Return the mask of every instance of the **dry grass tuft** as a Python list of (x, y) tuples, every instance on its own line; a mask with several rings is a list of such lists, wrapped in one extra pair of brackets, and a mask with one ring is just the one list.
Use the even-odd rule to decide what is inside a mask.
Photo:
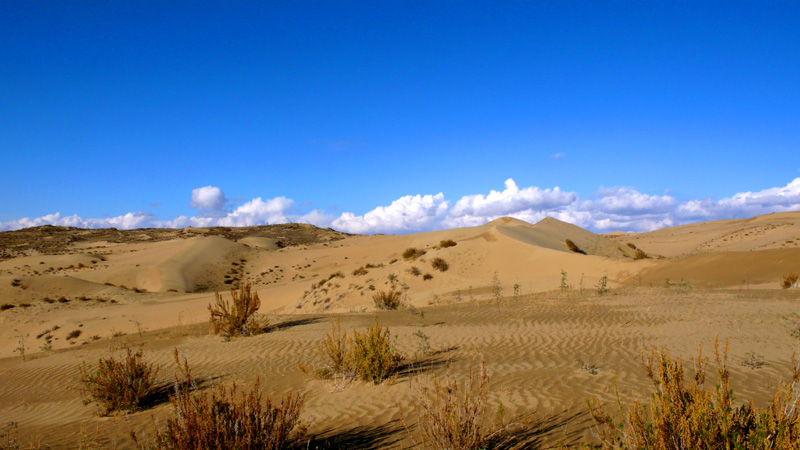
[(797, 274), (791, 274), (783, 276), (782, 287), (783, 289), (787, 289), (798, 286), (798, 280), (800, 277), (799, 278)]
[(444, 272), (448, 270), (449, 268), (449, 264), (443, 259), (439, 257), (435, 257), (431, 262), (432, 267), (437, 270)]
[(397, 291), (380, 291), (373, 295), (373, 300), (377, 308), (384, 310), (397, 310), (402, 304), (402, 296), (401, 292)]
[(216, 292), (216, 305), (207, 305), (211, 315), (210, 319), (213, 325), (216, 334), (222, 332), (227, 336), (246, 336), (251, 335), (259, 328), (263, 328), (268, 325), (265, 322), (257, 326), (253, 317), (260, 307), (260, 300), (256, 291), (251, 289), (251, 285), (249, 283), (240, 287), (238, 291), (231, 289), (231, 301), (223, 300), (220, 294)]
[(454, 241), (450, 239), (446, 240), (444, 240), (440, 241), (440, 247), (443, 248), (447, 248), (452, 247), (457, 245), (458, 244)]
[(404, 259), (415, 259), (422, 256), (426, 253), (426, 251), (422, 249), (418, 249), (413, 247), (410, 247), (405, 250), (402, 255)]
[(416, 266), (412, 266), (406, 271), (410, 274), (414, 276), (419, 276), (422, 274), (421, 270), (417, 267)]
[(189, 390), (176, 386), (176, 394), (170, 398), (176, 417), (168, 422), (165, 430), (159, 434), (154, 448), (161, 450), (190, 450), (223, 449), (256, 450), (266, 449), (273, 450), (294, 448), (304, 433), (304, 428), (299, 419), (304, 400), (303, 395), (291, 394), (282, 399), (280, 403), (275, 405), (268, 399), (263, 403), (258, 381), (250, 392), (237, 395), (237, 387), (235, 383), (229, 389), (219, 385), (211, 393), (205, 392), (193, 395)]
[(491, 434), (486, 432), (486, 401), (489, 378), (483, 361), (478, 374), (472, 367), (464, 383), (460, 384), (448, 374), (444, 380), (434, 378), (432, 384), (418, 386), (416, 406), (419, 426), (422, 437), (422, 445), (426, 448), (441, 450), (470, 450), (486, 448)]
[(634, 401), (621, 424), (614, 423), (613, 415), (605, 412), (593, 398), (590, 402), (591, 413), (601, 432), (602, 447), (614, 449), (638, 449), (647, 448), (670, 449), (712, 449), (725, 448), (748, 449), (795, 449), (800, 441), (800, 392), (797, 387), (800, 376), (800, 364), (794, 359), (792, 383), (785, 388), (780, 385), (772, 402), (764, 409), (757, 408), (751, 403), (734, 406), (734, 396), (730, 385), (727, 365), (727, 345), (721, 354), (718, 346), (715, 342), (715, 354), (717, 365), (717, 385), (710, 389), (704, 386), (707, 361), (699, 354), (695, 364), (696, 369), (689, 381), (685, 380), (682, 362), (672, 360), (668, 351), (652, 352), (649, 358), (642, 356), (647, 375), (653, 384), (654, 392), (649, 407)]
[(363, 267), (363, 266), (353, 270), (352, 275), (355, 276), (360, 276), (365, 275), (369, 273), (367, 269), (367, 268)]
[(135, 352), (128, 346), (124, 347), (126, 353), (122, 359), (118, 360), (113, 357), (99, 359), (98, 366), (94, 371), (90, 370), (85, 362), (80, 368), (81, 381), (84, 385), (83, 393), (85, 404), (96, 402), (105, 409), (104, 414), (119, 410), (137, 410), (141, 403), (153, 390), (155, 386), (155, 379), (158, 369), (144, 361), (142, 349)]

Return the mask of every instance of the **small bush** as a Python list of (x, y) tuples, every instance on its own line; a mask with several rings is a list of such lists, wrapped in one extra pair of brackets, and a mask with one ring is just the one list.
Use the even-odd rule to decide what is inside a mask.
[(682, 362), (672, 360), (668, 351), (652, 352), (649, 358), (642, 357), (647, 376), (653, 384), (654, 392), (648, 408), (635, 401), (621, 424), (614, 423), (613, 415), (603, 411), (594, 398), (590, 402), (591, 415), (602, 432), (601, 439), (604, 448), (623, 449), (657, 448), (664, 449), (681, 448), (796, 449), (800, 432), (800, 411), (796, 408), (798, 400), (798, 382), (800, 378), (800, 364), (793, 360), (792, 383), (785, 388), (779, 387), (770, 405), (763, 409), (755, 407), (752, 402), (734, 407), (734, 395), (730, 385), (727, 364), (727, 344), (721, 355), (718, 343), (714, 343), (717, 366), (717, 385), (711, 389), (704, 387), (707, 361), (699, 354), (695, 364), (695, 372), (689, 381), (685, 380)]
[(485, 429), (485, 420), (487, 389), (489, 380), (484, 361), (478, 374), (471, 368), (468, 376), (464, 383), (460, 384), (448, 375), (444, 381), (434, 378), (432, 385), (419, 387), (416, 403), (417, 414), (424, 447), (439, 450), (463, 449), (468, 450), (485, 448), (488, 441), (488, 434)]
[(574, 242), (569, 239), (565, 240), (566, 245), (570, 251), (577, 253), (583, 254), (587, 254), (582, 250), (574, 243)]
[(798, 278), (799, 278), (797, 274), (792, 274), (788, 275), (785, 275), (783, 278), (782, 285), (783, 289), (788, 289), (797, 286)]
[(397, 291), (390, 291), (386, 292), (381, 290), (373, 295), (373, 300), (377, 308), (384, 310), (396, 310), (402, 305), (401, 292)]
[(437, 257), (431, 261), (431, 263), (432, 267), (437, 270), (444, 272), (448, 270), (449, 269), (449, 265), (444, 259)]
[(368, 274), (368, 270), (364, 267), (360, 267), (356, 269), (352, 272), (353, 277), (354, 276), (360, 276)]
[(450, 239), (446, 240), (444, 240), (440, 241), (440, 247), (443, 248), (447, 248), (452, 247), (457, 245), (458, 244), (454, 241)]
[(634, 250), (638, 249), (637, 248), (636, 245), (630, 242), (629, 241), (626, 245), (630, 248)]
[(220, 385), (211, 392), (190, 393), (188, 389), (176, 388), (176, 394), (169, 399), (175, 411), (175, 418), (168, 422), (165, 430), (158, 436), (155, 448), (161, 450), (204, 450), (208, 449), (273, 450), (293, 448), (305, 432), (299, 418), (304, 400), (303, 395), (289, 394), (274, 406), (269, 398), (263, 403), (258, 381), (249, 393), (238, 395), (235, 382), (230, 389)]
[(6, 303), (1, 305), (0, 306), (0, 311), (5, 311), (13, 308), (17, 305)]
[(635, 260), (648, 259), (649, 257), (645, 252), (640, 249), (636, 249), (634, 253), (634, 255), (633, 259)]
[(11, 282), (11, 286), (13, 287), (17, 287), (21, 286), (21, 280), (19, 279), (13, 279)]
[(67, 341), (68, 340), (69, 340), (77, 338), (82, 334), (82, 331), (77, 329), (72, 331), (66, 336)]
[(219, 293), (216, 293), (216, 304), (212, 306), (211, 304), (208, 305), (214, 330), (217, 335), (221, 332), (228, 336), (232, 336), (236, 335), (247, 336), (253, 334), (257, 328), (253, 317), (260, 307), (260, 300), (256, 291), (251, 289), (250, 283), (241, 286), (238, 292), (234, 289), (231, 290), (231, 295), (232, 301), (223, 300)]
[(375, 325), (362, 334), (353, 329), (353, 336), (349, 337), (342, 329), (339, 321), (333, 324), (333, 331), (327, 334), (319, 351), (321, 356), (326, 360), (327, 367), (317, 371), (318, 375), (328, 378), (335, 374), (348, 378), (359, 378), (364, 381), (370, 381), (377, 384), (395, 375), (398, 371), (403, 358), (395, 349), (388, 328), (384, 328), (376, 321)]
[(419, 249), (412, 247), (406, 249), (402, 255), (404, 259), (415, 259), (422, 256), (427, 252), (423, 249)]
[(407, 271), (409, 271), (407, 272), (414, 276), (420, 276), (421, 274), (421, 270), (415, 266), (411, 266)]
[(433, 275), (429, 273), (427, 273), (422, 276), (423, 280), (426, 281), (433, 279)]
[(99, 360), (97, 369), (91, 372), (85, 362), (80, 368), (81, 380), (85, 387), (83, 391), (85, 399), (84, 404), (95, 402), (105, 408), (105, 414), (118, 410), (136, 410), (144, 399), (152, 392), (155, 385), (155, 378), (158, 371), (154, 366), (145, 362), (141, 350), (134, 352), (130, 347), (125, 347), (126, 354), (121, 361), (113, 357)]

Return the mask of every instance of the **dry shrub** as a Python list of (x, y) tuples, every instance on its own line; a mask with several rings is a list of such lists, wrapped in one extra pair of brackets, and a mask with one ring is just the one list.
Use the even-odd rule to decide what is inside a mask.
[(413, 247), (410, 247), (405, 250), (402, 255), (404, 259), (415, 259), (422, 256), (426, 253), (426, 251), (422, 249), (418, 249)]
[[(233, 336), (237, 335), (246, 336), (253, 334), (258, 328), (253, 317), (260, 307), (260, 300), (256, 291), (251, 289), (250, 282), (239, 288), (238, 293), (235, 289), (231, 289), (231, 301), (223, 300), (220, 294), (216, 292), (216, 305), (207, 305), (211, 316), (210, 318), (216, 334), (222, 332), (227, 336)], [(261, 324), (261, 328), (266, 327), (268, 324)]]
[(85, 404), (96, 402), (105, 409), (104, 414), (119, 410), (137, 410), (144, 399), (153, 391), (158, 370), (154, 365), (144, 362), (142, 349), (134, 352), (130, 347), (124, 346), (126, 353), (121, 361), (112, 357), (99, 359), (98, 366), (94, 371), (90, 370), (85, 362), (80, 368), (81, 381), (84, 385), (83, 393)]
[(412, 266), (407, 270), (408, 272), (409, 273), (414, 276), (419, 276), (421, 275), (421, 271), (418, 267), (414, 266)]
[(798, 278), (799, 278), (797, 274), (792, 274), (788, 275), (785, 275), (783, 278), (782, 285), (783, 289), (788, 289), (797, 286)]
[(353, 276), (359, 276), (368, 274), (368, 269), (362, 266), (354, 270), (352, 273)]
[(228, 389), (220, 385), (211, 392), (191, 393), (187, 389), (176, 386), (176, 394), (170, 398), (176, 417), (168, 422), (166, 429), (158, 436), (155, 449), (182, 450), (231, 449), (245, 450), (268, 449), (272, 450), (293, 448), (304, 433), (304, 428), (300, 422), (299, 417), (304, 400), (303, 395), (291, 394), (282, 399), (280, 403), (275, 405), (268, 399), (263, 403), (258, 381), (250, 392), (237, 395), (237, 387), (235, 383)]
[(17, 305), (6, 303), (1, 305), (0, 306), (0, 311), (3, 311), (14, 308)]
[(587, 254), (577, 246), (574, 242), (569, 239), (566, 239), (565, 242), (570, 251), (577, 253), (583, 254)]
[(432, 267), (437, 270), (444, 272), (448, 270), (449, 268), (449, 264), (443, 259), (439, 257), (435, 257), (431, 262)]
[(440, 241), (440, 247), (442, 248), (446, 248), (456, 246), (457, 244), (456, 242), (450, 239), (446, 240), (444, 240)]
[(354, 330), (351, 338), (342, 329), (338, 319), (333, 325), (333, 331), (327, 334), (319, 351), (321, 356), (326, 360), (327, 367), (315, 372), (325, 378), (331, 378), (335, 375), (350, 379), (357, 378), (377, 384), (396, 375), (398, 371), (403, 358), (395, 349), (388, 327), (384, 329), (376, 320), (376, 324), (363, 333)]
[(478, 374), (471, 366), (467, 379), (461, 384), (448, 374), (443, 381), (434, 377), (432, 384), (420, 385), (417, 394), (416, 406), (423, 447), (440, 450), (468, 450), (485, 448), (491, 435), (486, 429), (486, 401), (489, 378), (483, 361)]
[(591, 413), (601, 432), (603, 448), (624, 449), (654, 448), (659, 449), (722, 449), (726, 448), (747, 449), (796, 449), (800, 440), (800, 421), (798, 381), (800, 377), (800, 365), (793, 359), (793, 382), (785, 388), (780, 384), (771, 404), (762, 410), (751, 403), (733, 406), (734, 396), (729, 381), (729, 373), (726, 365), (728, 349), (727, 344), (721, 355), (717, 341), (715, 344), (715, 354), (717, 365), (717, 385), (711, 389), (704, 387), (707, 358), (697, 357), (695, 373), (689, 381), (685, 381), (682, 361), (674, 362), (667, 351), (661, 350), (657, 355), (654, 349), (649, 358), (642, 356), (647, 375), (653, 384), (654, 392), (649, 407), (634, 401), (621, 424), (615, 423), (612, 414), (606, 413), (593, 398), (590, 402)]
[(630, 248), (634, 250), (638, 249), (637, 248), (636, 245), (630, 242), (629, 241), (626, 245)]
[(397, 291), (389, 291), (387, 292), (382, 290), (373, 295), (373, 300), (377, 308), (384, 310), (397, 310), (402, 304), (402, 296), (401, 292)]
[(640, 249), (635, 249), (634, 255), (633, 259), (635, 260), (648, 259), (649, 257), (645, 252)]
[(427, 273), (423, 275), (423, 280), (426, 281), (433, 279), (433, 275), (429, 273)]

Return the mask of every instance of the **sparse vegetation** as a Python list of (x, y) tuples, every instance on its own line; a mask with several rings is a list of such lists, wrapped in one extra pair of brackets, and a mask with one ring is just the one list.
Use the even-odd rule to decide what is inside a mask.
[(492, 433), (487, 433), (485, 413), (489, 378), (483, 362), (478, 374), (471, 368), (466, 380), (460, 384), (448, 374), (443, 381), (435, 377), (430, 385), (419, 385), (416, 406), (423, 447), (438, 450), (474, 450), (485, 448)]
[(410, 247), (405, 250), (402, 255), (404, 259), (410, 260), (411, 259), (415, 259), (422, 256), (426, 253), (426, 251), (422, 249), (418, 249), (413, 247)]
[(127, 346), (123, 349), (127, 352), (120, 361), (112, 357), (99, 359), (97, 368), (92, 372), (85, 362), (80, 369), (81, 380), (84, 385), (84, 404), (95, 402), (104, 408), (104, 414), (119, 410), (135, 410), (139, 408), (142, 402), (153, 390), (158, 369), (144, 361), (142, 349), (134, 352), (131, 348)]
[(388, 310), (397, 310), (402, 304), (402, 296), (401, 292), (392, 290), (388, 291), (381, 290), (373, 295), (373, 300), (377, 309)]
[(191, 393), (188, 389), (176, 387), (176, 394), (170, 397), (170, 401), (175, 412), (175, 418), (168, 422), (166, 428), (158, 437), (154, 448), (160, 450), (184, 450), (229, 449), (251, 450), (262, 449), (275, 450), (293, 448), (304, 433), (304, 427), (301, 423), (299, 417), (305, 398), (299, 394), (289, 394), (274, 406), (269, 398), (263, 402), (258, 380), (250, 392), (238, 395), (236, 383), (229, 388), (219, 385), (211, 392)]
[(428, 281), (432, 279), (433, 279), (433, 275), (429, 273), (425, 273), (422, 278), (423, 278), (424, 281)]
[(783, 276), (782, 287), (783, 289), (787, 289), (795, 287), (798, 285), (798, 280), (800, 277), (799, 278), (797, 274), (791, 274)]
[(640, 249), (635, 249), (634, 255), (633, 259), (636, 260), (647, 259), (650, 257), (645, 252)]
[(439, 257), (435, 257), (431, 262), (431, 266), (435, 269), (440, 271), (443, 272), (447, 271), (449, 268), (449, 264), (443, 259)]
[(630, 242), (629, 241), (626, 245), (630, 248), (634, 250), (638, 249), (637, 248), (636, 245)]
[(569, 284), (568, 283), (568, 276), (567, 272), (562, 269), (561, 274), (560, 290), (563, 292), (569, 290), (570, 288)]
[(82, 333), (82, 331), (78, 329), (76, 329), (67, 334), (66, 339), (69, 340), (78, 338)]
[(368, 274), (370, 272), (363, 266), (353, 270), (352, 275), (355, 276), (360, 276)]
[(606, 295), (609, 291), (607, 287), (608, 281), (608, 276), (604, 276), (599, 279), (597, 284), (595, 287), (597, 294), (601, 296)]
[(447, 248), (452, 247), (457, 245), (457, 243), (451, 239), (447, 239), (449, 240), (444, 240), (440, 241), (440, 247), (443, 248)]
[(421, 271), (418, 267), (414, 266), (412, 266), (407, 270), (408, 272), (408, 273), (414, 276), (420, 276), (422, 272)]
[(583, 254), (587, 254), (577, 246), (572, 240), (568, 239), (565, 240), (566, 245), (570, 251), (577, 253)]
[[(260, 300), (256, 291), (251, 289), (251, 285), (248, 283), (239, 288), (238, 292), (234, 289), (231, 290), (231, 301), (223, 300), (220, 294), (216, 293), (216, 305), (208, 305), (214, 330), (216, 334), (223, 333), (227, 336), (247, 336), (253, 334), (257, 328), (254, 317), (260, 306)], [(266, 327), (267, 323), (261, 323), (261, 328)]]
[(5, 311), (13, 308), (17, 305), (7, 303), (3, 303), (5, 304), (0, 305), (0, 311)]
[(22, 285), (20, 279), (13, 279), (11, 282), (11, 286), (14, 287), (19, 287)]
[(792, 383), (787, 386), (780, 385), (770, 405), (762, 409), (754, 406), (752, 402), (734, 406), (734, 394), (731, 388), (727, 366), (728, 345), (720, 354), (719, 345), (715, 342), (715, 354), (717, 365), (717, 385), (711, 389), (705, 388), (707, 358), (697, 355), (695, 374), (686, 382), (682, 362), (672, 360), (670, 354), (663, 349), (657, 353), (653, 349), (648, 359), (642, 356), (647, 376), (653, 384), (654, 392), (648, 408), (635, 400), (621, 423), (615, 423), (613, 415), (605, 412), (593, 398), (590, 402), (591, 413), (601, 432), (602, 447), (612, 449), (637, 449), (648, 448), (671, 449), (709, 449), (726, 448), (749, 449), (795, 449), (800, 435), (800, 411), (797, 407), (799, 399), (797, 390), (800, 377), (800, 364), (793, 359)]
[(315, 372), (321, 377), (330, 378), (336, 375), (346, 378), (357, 378), (377, 384), (396, 375), (403, 357), (396, 351), (388, 328), (382, 328), (378, 322), (363, 333), (354, 330), (351, 338), (341, 329), (341, 324), (338, 319), (333, 325), (333, 331), (327, 334), (319, 351), (321, 356), (326, 360), (327, 367)]

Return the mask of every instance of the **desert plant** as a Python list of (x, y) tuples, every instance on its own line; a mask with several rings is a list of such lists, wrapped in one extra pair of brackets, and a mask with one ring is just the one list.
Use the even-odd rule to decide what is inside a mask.
[(418, 267), (414, 266), (412, 266), (407, 270), (408, 272), (409, 273), (414, 276), (419, 276), (421, 275), (421, 271)]
[(350, 358), (349, 339), (341, 327), (340, 319), (337, 319), (333, 325), (333, 329), (331, 333), (327, 333), (325, 338), (319, 351), (320, 355), (327, 361), (329, 366), (327, 370), (333, 373), (343, 374), (350, 370)]
[(402, 302), (401, 298), (402, 296), (401, 292), (392, 290), (386, 291), (381, 290), (373, 295), (373, 300), (375, 305), (378, 309), (387, 310), (397, 310), (401, 306)]
[(599, 279), (597, 285), (595, 286), (597, 294), (600, 295), (606, 295), (608, 292), (607, 283), (608, 285), (608, 276), (604, 276)]
[(78, 329), (72, 331), (67, 334), (66, 339), (69, 340), (77, 338), (82, 334), (82, 331)]
[(629, 241), (626, 245), (630, 248), (634, 250), (638, 249), (637, 248), (636, 245), (630, 242)]
[(136, 410), (144, 399), (152, 392), (155, 386), (155, 379), (158, 369), (151, 364), (145, 363), (142, 350), (134, 351), (128, 346), (123, 349), (127, 352), (122, 359), (118, 360), (113, 357), (99, 359), (97, 368), (92, 371), (85, 362), (80, 368), (81, 381), (84, 385), (84, 404), (95, 402), (105, 408), (105, 415), (116, 410)]
[(437, 270), (444, 272), (448, 270), (449, 268), (449, 264), (443, 259), (439, 257), (435, 257), (431, 262), (432, 267)]
[(797, 407), (800, 400), (800, 394), (797, 390), (800, 377), (800, 366), (794, 358), (792, 383), (785, 388), (780, 385), (770, 405), (761, 410), (751, 403), (734, 406), (734, 395), (730, 385), (727, 364), (728, 345), (721, 354), (719, 346), (715, 341), (715, 354), (717, 365), (717, 385), (711, 390), (704, 386), (707, 361), (700, 352), (695, 363), (695, 372), (689, 382), (685, 380), (682, 362), (672, 360), (669, 353), (663, 349), (657, 353), (652, 349), (649, 359), (642, 356), (647, 375), (653, 384), (654, 391), (649, 408), (635, 401), (620, 424), (615, 423), (612, 414), (604, 412), (595, 399), (590, 400), (591, 414), (601, 432), (601, 440), (604, 448), (623, 449), (656, 448), (661, 449), (795, 449), (800, 438), (800, 411)]
[[(253, 334), (257, 328), (253, 317), (260, 307), (260, 300), (256, 291), (251, 289), (251, 285), (248, 283), (239, 288), (238, 293), (235, 289), (231, 289), (231, 301), (223, 300), (220, 294), (216, 292), (216, 305), (209, 304), (208, 308), (210, 312), (210, 319), (214, 327), (214, 332), (218, 335), (221, 331), (227, 336), (231, 336), (240, 335), (245, 336)], [(261, 324), (263, 329), (267, 324)]]
[(449, 240), (444, 240), (440, 241), (440, 246), (441, 248), (445, 248), (452, 247), (457, 245), (457, 243), (451, 239), (447, 239)]
[(485, 419), (487, 391), (489, 378), (483, 362), (478, 374), (471, 367), (465, 382), (460, 384), (448, 374), (444, 380), (435, 377), (430, 385), (419, 385), (416, 405), (423, 447), (440, 450), (469, 450), (485, 448), (490, 436), (486, 429)]
[(495, 271), (493, 275), (491, 290), (493, 296), (498, 303), (502, 296), (502, 287), (500, 279), (497, 271)]
[(354, 270), (353, 269), (352, 275), (355, 276), (359, 276), (368, 274), (368, 269), (362, 266)]
[(570, 287), (568, 283), (568, 276), (567, 272), (562, 269), (561, 274), (560, 290), (563, 291), (561, 292), (566, 291), (570, 289)]
[(577, 246), (574, 242), (569, 239), (565, 239), (565, 243), (569, 250), (573, 252), (583, 254), (587, 254)]
[(433, 279), (433, 275), (429, 273), (425, 273), (422, 278), (423, 278), (424, 281), (427, 281)]
[(305, 398), (299, 394), (289, 394), (274, 406), (269, 398), (263, 402), (258, 380), (250, 392), (238, 395), (235, 382), (230, 389), (220, 385), (211, 392), (191, 393), (187, 389), (176, 386), (176, 394), (170, 397), (170, 401), (175, 412), (175, 418), (168, 422), (165, 429), (157, 438), (155, 448), (161, 450), (194, 450), (217, 449), (258, 450), (265, 449), (273, 450), (293, 448), (305, 432), (299, 418)]
[(799, 278), (797, 274), (788, 274), (790, 275), (785, 275), (783, 278), (782, 285), (783, 289), (788, 289), (797, 286), (798, 278)]
[(352, 349), (352, 359), (355, 371), (362, 381), (370, 381), (377, 384), (395, 375), (403, 358), (396, 352), (388, 327), (384, 328), (377, 322), (364, 333), (353, 330)]
[(422, 256), (426, 253), (426, 251), (422, 249), (418, 249), (413, 247), (409, 247), (404, 251), (402, 255), (404, 259), (415, 259)]
[(0, 305), (0, 311), (5, 311), (13, 308), (17, 306), (16, 305), (7, 303), (3, 303), (5, 304)]
[(645, 252), (640, 249), (635, 249), (634, 255), (633, 259), (635, 260), (648, 259), (649, 257)]

